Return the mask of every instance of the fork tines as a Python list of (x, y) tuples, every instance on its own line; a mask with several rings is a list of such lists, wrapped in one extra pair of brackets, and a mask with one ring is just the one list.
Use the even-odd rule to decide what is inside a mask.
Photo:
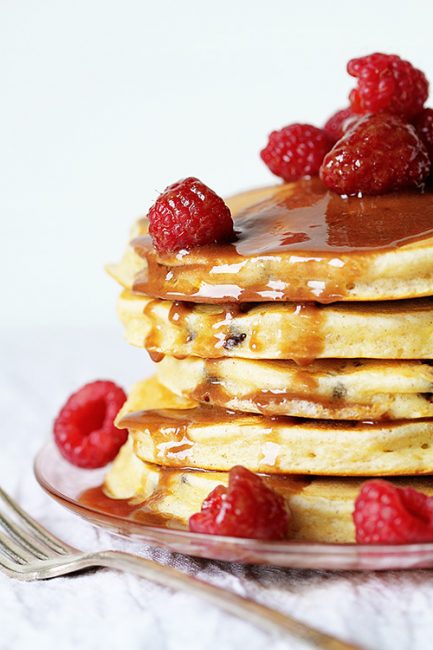
[(0, 487), (0, 569), (9, 574), (15, 574), (23, 573), (41, 563), (70, 554), (75, 550), (54, 536), (26, 513), (4, 490)]

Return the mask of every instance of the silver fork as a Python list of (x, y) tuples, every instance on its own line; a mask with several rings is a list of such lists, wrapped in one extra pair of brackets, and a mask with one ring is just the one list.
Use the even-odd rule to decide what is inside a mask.
[(0, 488), (0, 503), (7, 507), (8, 515), (3, 506), (0, 510), (0, 570), (10, 577), (25, 581), (40, 580), (62, 576), (85, 569), (100, 567), (104, 567), (132, 573), (170, 588), (183, 589), (204, 598), (229, 613), (254, 624), (268, 631), (284, 632), (292, 637), (305, 642), (313, 648), (324, 650), (361, 650), (358, 646), (348, 644), (312, 628), (290, 617), (251, 600), (220, 588), (188, 575), (178, 570), (138, 556), (120, 551), (81, 552), (57, 538), (26, 513), (5, 491)]

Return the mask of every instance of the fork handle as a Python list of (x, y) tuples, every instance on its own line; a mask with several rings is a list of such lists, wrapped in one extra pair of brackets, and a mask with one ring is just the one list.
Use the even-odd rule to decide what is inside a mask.
[(361, 650), (360, 646), (345, 643), (325, 633), (319, 631), (289, 616), (269, 608), (254, 601), (186, 574), (174, 568), (121, 551), (106, 551), (86, 556), (89, 562), (93, 559), (97, 565), (135, 574), (170, 588), (185, 590), (203, 598), (216, 605), (230, 614), (235, 615), (268, 631), (277, 632), (288, 634), (293, 638), (303, 641), (318, 650)]

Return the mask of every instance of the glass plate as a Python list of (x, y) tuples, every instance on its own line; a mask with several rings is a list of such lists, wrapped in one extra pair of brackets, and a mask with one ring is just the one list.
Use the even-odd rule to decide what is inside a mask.
[(101, 485), (106, 468), (101, 470), (82, 470), (71, 465), (62, 458), (54, 444), (50, 442), (44, 446), (35, 459), (35, 471), (36, 479), (45, 491), (58, 502), (93, 525), (103, 527), (118, 535), (135, 539), (154, 546), (164, 547), (170, 551), (209, 559), (297, 568), (344, 570), (371, 570), (429, 568), (433, 567), (433, 543), (400, 545), (376, 545), (364, 546), (352, 544), (326, 544), (295, 542), (267, 542), (247, 539), (211, 536), (193, 533), (172, 526), (162, 527), (135, 521), (122, 513), (104, 512), (92, 506), (81, 503), (79, 497), (84, 491)]

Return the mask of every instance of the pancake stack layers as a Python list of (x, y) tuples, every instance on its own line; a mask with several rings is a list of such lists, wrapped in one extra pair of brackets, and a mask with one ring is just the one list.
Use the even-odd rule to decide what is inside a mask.
[(129, 438), (106, 477), (105, 490), (111, 498), (140, 498), (146, 510), (184, 527), (216, 484), (227, 484), (228, 471), (237, 464), (267, 476), (265, 480), (285, 497), (293, 515), (293, 538), (314, 541), (353, 542), (353, 502), (365, 477), (389, 477), (399, 485), (409, 485), (433, 495), (433, 480), (425, 476), (433, 471), (433, 193), (405, 192), (360, 198), (344, 198), (326, 190), (317, 178), (245, 192), (228, 200), (238, 237), (235, 243), (201, 247), (190, 251), (160, 255), (154, 250), (145, 218), (134, 226), (132, 241), (121, 263), (108, 269), (123, 287), (118, 310), (130, 343), (146, 349), (157, 363), (155, 376), (135, 385), (117, 419), (118, 426), (130, 430)]

